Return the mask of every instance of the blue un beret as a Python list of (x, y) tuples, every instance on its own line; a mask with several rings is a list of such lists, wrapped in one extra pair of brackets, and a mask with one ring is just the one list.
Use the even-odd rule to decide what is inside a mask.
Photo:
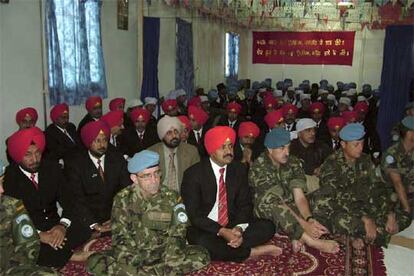
[(353, 141), (360, 140), (364, 137), (365, 133), (365, 131), (364, 126), (358, 123), (351, 123), (343, 127), (339, 133), (339, 137), (344, 141)]
[(272, 149), (284, 146), (290, 143), (290, 132), (280, 127), (279, 127), (272, 129), (266, 136), (264, 141), (264, 145), (268, 148)]
[(410, 130), (414, 130), (414, 116), (409, 116), (405, 117), (402, 121), (402, 124), (407, 128)]
[(1, 159), (0, 161), (0, 176), (2, 176), (5, 172), (5, 165)]
[(155, 152), (147, 150), (144, 150), (137, 153), (129, 160), (128, 165), (128, 171), (131, 173), (138, 173), (148, 168), (153, 167), (159, 164), (159, 154)]

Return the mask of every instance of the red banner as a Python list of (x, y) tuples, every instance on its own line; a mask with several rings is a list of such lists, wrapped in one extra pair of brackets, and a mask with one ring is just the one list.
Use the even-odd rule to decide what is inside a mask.
[(253, 32), (253, 51), (252, 55), (253, 63), (276, 64), (323, 64), (348, 65), (352, 66), (355, 32)]

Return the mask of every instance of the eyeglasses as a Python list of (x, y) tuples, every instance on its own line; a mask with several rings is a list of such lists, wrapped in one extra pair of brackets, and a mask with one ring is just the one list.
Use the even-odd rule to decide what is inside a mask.
[(152, 173), (148, 173), (140, 175), (136, 175), (140, 178), (146, 181), (150, 180), (153, 177), (157, 179), (161, 177), (162, 173), (161, 170), (157, 170), (159, 171), (156, 171)]

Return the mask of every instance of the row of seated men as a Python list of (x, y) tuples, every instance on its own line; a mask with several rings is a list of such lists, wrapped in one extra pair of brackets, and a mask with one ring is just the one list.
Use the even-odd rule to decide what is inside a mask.
[[(181, 193), (192, 227), (187, 230), (188, 242), (207, 248), (211, 259), (240, 261), (257, 254), (280, 254), (280, 249), (273, 246), (260, 246), (274, 234), (272, 220), (277, 229), (289, 234), (297, 251), (305, 243), (326, 252), (335, 253), (338, 249), (337, 242), (321, 240), (320, 236), (328, 232), (347, 234), (383, 244), (387, 243), (387, 233), (394, 233), (406, 226), (411, 208), (397, 188), (398, 200), (402, 206), (390, 206), (385, 185), (377, 187), (379, 173), (372, 175), (370, 160), (365, 158), (363, 163), (350, 167), (353, 175), (338, 168), (335, 173), (324, 175), (323, 165), (316, 169), (321, 188), (326, 183), (326, 189), (318, 189), (315, 204), (311, 206), (305, 195), (307, 191), (306, 177), (300, 173), (302, 165), (295, 157), (289, 155), (292, 135), (281, 127), (279, 119), (275, 128), (267, 133), (262, 142), (262, 152), (252, 159), (253, 145), (259, 140), (261, 129), (252, 122), (242, 122), (237, 130), (239, 137), (236, 142), (236, 131), (229, 127), (213, 127), (205, 133), (203, 141), (196, 145), (204, 151), (180, 141), (190, 129), (177, 118), (167, 115), (160, 119), (156, 125), (157, 136), (161, 141), (150, 149), (158, 153), (158, 166), (163, 175), (161, 186)], [(108, 146), (114, 126), (122, 129), (122, 118), (123, 112), (107, 113), (101, 120), (88, 123), (80, 130), (81, 139), (86, 149), (65, 159), (63, 174), (58, 163), (46, 158), (40, 159), (43, 151), (49, 142), (37, 128), (22, 129), (8, 138), (8, 151), (13, 161), (7, 170), (5, 181), (6, 194), (22, 201), (39, 233), (41, 244), (37, 263), (45, 266), (60, 267), (71, 257), (73, 248), (93, 236), (104, 235), (112, 230), (112, 235), (116, 234), (114, 220), (119, 215), (111, 215), (113, 197), (132, 182), (143, 189), (139, 179), (145, 179), (160, 183), (160, 171), (149, 176), (133, 169), (126, 170), (126, 163), (117, 149)], [(403, 187), (412, 182), (412, 133), (412, 120), (409, 116), (402, 124), (404, 132), (398, 150), (407, 150), (408, 156), (385, 155), (384, 164), (399, 166), (395, 170)], [(361, 124), (351, 124), (341, 137), (341, 148), (331, 156), (343, 154), (342, 159), (354, 161), (362, 157), (351, 150), (361, 149), (365, 132)], [(133, 223), (129, 214), (118, 229), (143, 226), (155, 230), (164, 225), (171, 225), (172, 218), (162, 212), (146, 213), (145, 209), (138, 211), (146, 214), (141, 222)], [(338, 201), (333, 191), (343, 188), (347, 199), (356, 191), (347, 191), (349, 184), (354, 188), (361, 184), (368, 185), (367, 194), (351, 203)], [(302, 119), (297, 122), (298, 138), (302, 146), (306, 147), (306, 134), (314, 139), (317, 125), (310, 119)], [(206, 112), (196, 105), (188, 108), (190, 125), (200, 118), (207, 120)], [(97, 269), (107, 269), (110, 255), (91, 257)], [(55, 122), (68, 116), (67, 108), (58, 106), (61, 110), (52, 110), (53, 114), (59, 117)], [(352, 183), (329, 183), (333, 175), (338, 177), (342, 174), (341, 181), (354, 177)], [(229, 195), (226, 200), (220, 200), (220, 185), (223, 181)], [(205, 265), (205, 259), (199, 248), (188, 249)], [(364, 210), (362, 214), (349, 214), (350, 207), (346, 204), (359, 204), (355, 210)], [(246, 166), (233, 161), (238, 146), (242, 154), (241, 159)], [(125, 235), (121, 235), (117, 254), (126, 248)], [(56, 214), (56, 200), (63, 206), (62, 217)], [(133, 269), (141, 269), (143, 256), (136, 255), (137, 264)], [(131, 110), (131, 115), (138, 110), (143, 118), (148, 115), (142, 107)], [(254, 201), (250, 202), (249, 183), (253, 190)], [(372, 207), (365, 200), (378, 202), (378, 206)], [(132, 256), (125, 255), (124, 263), (128, 265)], [(121, 263), (116, 258), (110, 262), (115, 266)], [(355, 239), (356, 246), (360, 246), (362, 239)], [(339, 132), (342, 124), (336, 124), (334, 128)], [(364, 218), (363, 224), (352, 221)], [(229, 103), (236, 111), (238, 105)], [(142, 176), (134, 179), (131, 174)], [(229, 107), (228, 114), (235, 112)], [(208, 187), (205, 182), (215, 184)], [(140, 238), (138, 231), (134, 239)], [(231, 173), (233, 163), (236, 169)], [(363, 175), (364, 182), (358, 182)], [(220, 170), (225, 167), (222, 177)], [(351, 152), (346, 153), (346, 145)], [(267, 170), (270, 174), (263, 178)], [(250, 167), (248, 178), (246, 170)], [(181, 220), (185, 220), (181, 211)], [(329, 218), (334, 221), (322, 221)], [(167, 106), (166, 111), (173, 110)], [(270, 165), (271, 169), (263, 170)], [(117, 238), (113, 236), (114, 244)]]

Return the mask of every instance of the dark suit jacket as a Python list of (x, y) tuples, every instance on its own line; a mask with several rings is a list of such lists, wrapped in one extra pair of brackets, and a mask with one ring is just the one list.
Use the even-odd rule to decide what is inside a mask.
[[(227, 115), (222, 115), (219, 120), (217, 124), (217, 125), (222, 126), (229, 126), (228, 117)], [(234, 124), (233, 128), (236, 132), (237, 133), (241, 122), (245, 121), (239, 116), (237, 119), (236, 123)]]
[(88, 151), (83, 151), (76, 156), (65, 163), (65, 174), (68, 180), (67, 185), (67, 190), (70, 190), (75, 196), (75, 204), (80, 220), (88, 226), (94, 223), (101, 223), (110, 219), (111, 215), (113, 199), (117, 192), (123, 188), (131, 184), (126, 162), (122, 155), (116, 152), (108, 150), (105, 155), (104, 168), (104, 172), (105, 182), (103, 182), (99, 174), (98, 170), (89, 156)]
[(87, 113), (80, 122), (77, 129), (78, 134), (80, 134), (82, 127), (88, 123), (94, 121), (93, 117), (88, 113)]
[(73, 141), (65, 134), (54, 124), (51, 124), (45, 129), (46, 145), (45, 157), (56, 161), (67, 158), (74, 154), (78, 151), (84, 148), (77, 132), (74, 124), (69, 123), (66, 129), (69, 135), (72, 137)]
[(57, 163), (45, 160), (42, 161), (38, 171), (38, 190), (35, 189), (30, 179), (22, 172), (17, 164), (13, 164), (7, 167), (4, 183), (5, 195), (7, 195), (22, 200), (25, 207), (36, 228), (41, 231), (45, 231), (49, 230), (60, 222), (60, 217), (57, 211), (56, 203), (59, 202), (63, 210), (62, 217), (72, 220), (76, 217), (71, 200), (70, 194), (64, 191), (65, 179), (62, 171)]
[(158, 135), (156, 129), (147, 124), (147, 126), (142, 140), (139, 138), (135, 127), (128, 128), (123, 131), (118, 140), (123, 154), (127, 154), (129, 157), (133, 157), (134, 154), (143, 150), (159, 142)]
[[(213, 170), (209, 159), (205, 158), (185, 171), (183, 178), (181, 189), (181, 194), (192, 226), (208, 232), (216, 234), (221, 227), (218, 223), (208, 218), (208, 215), (213, 207), (216, 200), (217, 186)], [(252, 220), (252, 211), (253, 207), (249, 188), (247, 180), (247, 172), (244, 166), (236, 161), (234, 161), (227, 166), (226, 179), (225, 178), (226, 187), (229, 224), (226, 226), (231, 228), (241, 223), (247, 223)]]
[(195, 132), (191, 130), (189, 134), (189, 136), (187, 140), (187, 143), (193, 145), (197, 147), (200, 157), (200, 158), (207, 157), (208, 155), (204, 145), (204, 140), (205, 134), (208, 130), (209, 129), (208, 126), (204, 125), (201, 137), (201, 140), (198, 144), (194, 133)]

